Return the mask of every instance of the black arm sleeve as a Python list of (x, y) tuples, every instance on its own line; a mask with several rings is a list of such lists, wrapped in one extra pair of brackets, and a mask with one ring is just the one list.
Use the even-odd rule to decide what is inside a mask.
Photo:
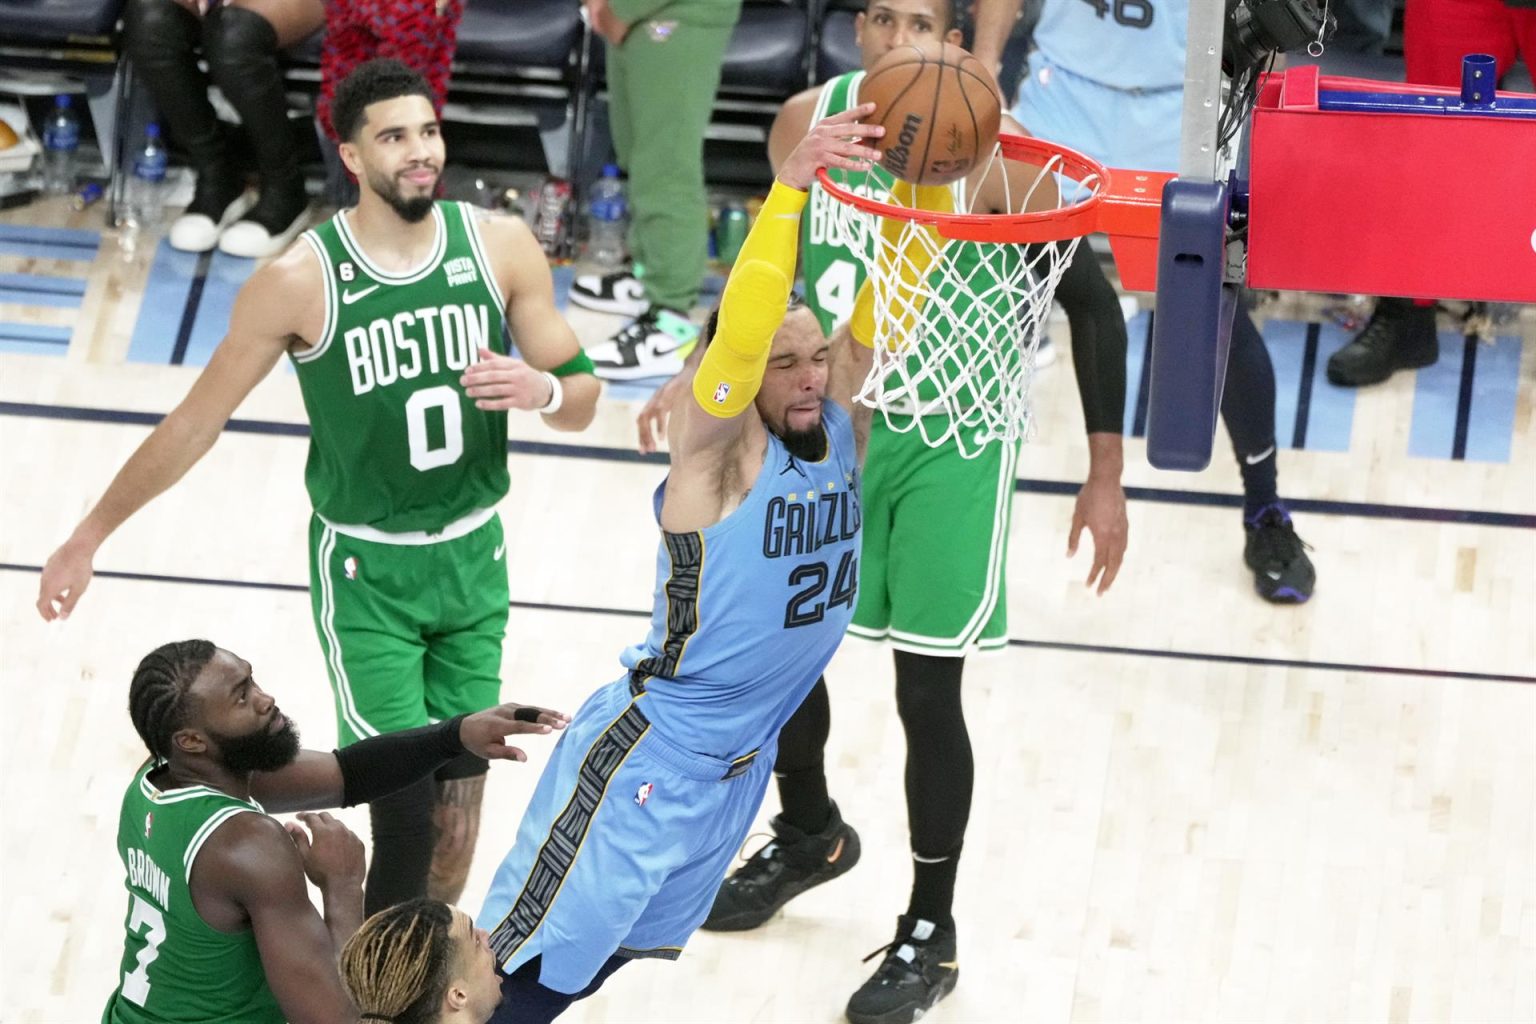
[(334, 752), (339, 765), (343, 781), (342, 807), (348, 807), (368, 802), (393, 793), (432, 773), (445, 763), (466, 752), (460, 740), (460, 724), (466, 715), (458, 715), (441, 723), (369, 738)]
[(1117, 293), (1104, 274), (1097, 257), (1085, 239), (1079, 245), (1057, 288), (1056, 296), (1068, 317), (1076, 378), (1088, 433), (1122, 433), (1126, 396), (1127, 332)]

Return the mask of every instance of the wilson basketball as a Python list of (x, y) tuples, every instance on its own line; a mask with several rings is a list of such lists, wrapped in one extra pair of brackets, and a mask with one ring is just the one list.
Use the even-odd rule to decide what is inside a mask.
[(919, 185), (943, 185), (964, 177), (989, 155), (998, 135), (1001, 114), (1000, 101), (991, 75), (977, 59), (960, 47), (941, 42), (897, 46), (868, 71), (859, 87), (858, 101), (877, 105), (867, 122), (884, 126), (885, 134), (877, 143), (882, 151), (881, 166), (900, 179)]

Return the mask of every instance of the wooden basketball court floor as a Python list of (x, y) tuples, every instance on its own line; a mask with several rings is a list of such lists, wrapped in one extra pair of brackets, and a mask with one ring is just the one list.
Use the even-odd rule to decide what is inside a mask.
[[(1039, 382), (1040, 432), (1022, 460), (1009, 557), (1010, 648), (967, 664), (966, 703), (977, 758), (976, 799), (958, 888), (961, 984), (928, 1018), (938, 1022), (1089, 1021), (1536, 1021), (1536, 368), (1530, 315), (1505, 346), (1504, 399), (1488, 398), (1466, 355), (1495, 353), (1449, 336), (1441, 367), (1343, 397), (1312, 386), (1339, 331), (1288, 348), (1279, 320), (1265, 327), (1278, 363), (1304, 365), (1300, 392), (1283, 382), (1281, 482), (1320, 573), (1316, 597), (1299, 609), (1264, 605), (1241, 562), (1237, 474), (1222, 436), (1212, 468), (1196, 476), (1153, 472), (1136, 437), (1126, 440), (1132, 542), (1120, 580), (1102, 599), (1083, 590), (1087, 556), (1064, 557), (1073, 494), (1087, 457), (1066, 348)], [(120, 794), (143, 753), (125, 712), (127, 681), (139, 656), (166, 640), (204, 635), (248, 658), (314, 747), (334, 742), (331, 705), (306, 593), (303, 409), (290, 371), (275, 370), (204, 462), (104, 546), (95, 582), (70, 622), (45, 628), (33, 610), (40, 563), (103, 490), (114, 470), (193, 380), (196, 366), (137, 360), (128, 353), (145, 316), (187, 317), (163, 305), (147, 258), (127, 264), (93, 221), (45, 202), (0, 221), (0, 338), (18, 342), (0, 356), (0, 615), (4, 619), (0, 890), (4, 926), (0, 1021), (95, 1022), (118, 969), (124, 904), (114, 839)], [(804, 896), (757, 933), (695, 936), (680, 963), (634, 963), (566, 1018), (574, 1021), (833, 1022), (872, 966), (859, 958), (887, 941), (909, 884), (900, 735), (887, 650), (850, 639), (829, 668), (834, 717), (829, 763), (833, 794), (864, 839), (864, 861), (845, 878)], [(503, 504), (514, 603), (505, 653), (505, 698), (570, 708), (620, 671), (616, 654), (644, 632), (656, 540), (648, 502), (664, 466), (632, 456), (637, 388), (606, 397), (590, 432), (556, 436), (529, 417), (514, 419), (513, 492)], [(465, 906), (475, 911), (550, 746), (533, 740), (530, 764), (495, 767)], [(1349, 403), (1336, 451), (1306, 443), (1308, 415), (1331, 401)], [(1487, 426), (1457, 403), (1503, 404), (1500, 444), (1467, 443)], [(1435, 455), (1421, 420), (1449, 400), (1454, 437)], [(615, 322), (575, 310), (570, 319), (586, 342), (603, 338)], [(1431, 373), (1449, 373), (1460, 388), (1448, 399), (1423, 385)]]

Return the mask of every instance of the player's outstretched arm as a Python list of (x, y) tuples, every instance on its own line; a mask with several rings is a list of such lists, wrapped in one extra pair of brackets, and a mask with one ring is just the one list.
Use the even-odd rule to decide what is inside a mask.
[(352, 806), (377, 800), (433, 773), (446, 762), (466, 752), (491, 760), (527, 761), (526, 752), (505, 742), (511, 735), (542, 735), (564, 728), (570, 716), (543, 708), (506, 703), (469, 715), (461, 715), (437, 724), (369, 738), (334, 752), (302, 751), (294, 762), (277, 771), (252, 773), (250, 794), (270, 812), (310, 810)]
[[(333, 1024), (356, 1021), (359, 1015), (341, 984), (337, 963), (340, 948), (362, 922), (365, 863), (362, 843), (331, 815), (303, 815), (313, 834), (313, 839), (297, 825), (284, 826), (263, 814), (238, 814), (227, 820), (208, 838), (193, 864), (190, 884), (196, 909), (207, 919), (247, 920), (255, 938), (267, 981), (289, 1024)], [(322, 890), (325, 918), (314, 909), (305, 886), (306, 875)]]
[(601, 388), (590, 361), (555, 303), (552, 275), (542, 249), (523, 220), (507, 217), (485, 217), (477, 222), (495, 265), (494, 270), (507, 304), (505, 317), (522, 358), (500, 355), (482, 348), (478, 361), (467, 369), (460, 381), (480, 409), (493, 410), (513, 409), (540, 412), (549, 426), (562, 431), (581, 431), (591, 423)]
[(43, 570), (36, 607), (45, 621), (68, 617), (92, 579), (94, 554), (112, 533), (143, 506), (179, 481), (214, 444), (226, 423), (243, 399), (273, 368), (297, 335), (308, 300), (323, 303), (315, 257), (303, 244), (255, 273), (238, 294), (227, 334), (183, 400), (161, 422), (127, 460), (94, 508), (49, 558)]
[(879, 154), (864, 141), (884, 135), (883, 127), (856, 123), (874, 111), (874, 104), (865, 104), (822, 120), (802, 137), (778, 171), (774, 185), (735, 262), (722, 295), (717, 330), (693, 380), (694, 402), (685, 406), (673, 446), (674, 454), (685, 458), (695, 452), (724, 450), (738, 439), (762, 382), (775, 333), (783, 321), (798, 255), (800, 217), (818, 168), (832, 167), (855, 171), (866, 171)]

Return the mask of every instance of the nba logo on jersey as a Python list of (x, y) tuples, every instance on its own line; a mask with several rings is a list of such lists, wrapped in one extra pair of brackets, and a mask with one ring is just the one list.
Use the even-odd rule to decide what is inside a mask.
[(146, 839), (150, 837), (152, 828), (153, 812), (147, 812), (146, 814), (144, 828), (144, 835)]
[(344, 572), (346, 580), (356, 580), (358, 571), (358, 563), (356, 558), (348, 556), (343, 563)]
[(713, 400), (716, 404), (720, 404), (724, 402), (730, 393), (730, 383), (723, 382), (718, 385), (713, 394)]
[(634, 800), (636, 804), (643, 807), (646, 803), (654, 788), (653, 784), (649, 782), (645, 782), (637, 790)]

